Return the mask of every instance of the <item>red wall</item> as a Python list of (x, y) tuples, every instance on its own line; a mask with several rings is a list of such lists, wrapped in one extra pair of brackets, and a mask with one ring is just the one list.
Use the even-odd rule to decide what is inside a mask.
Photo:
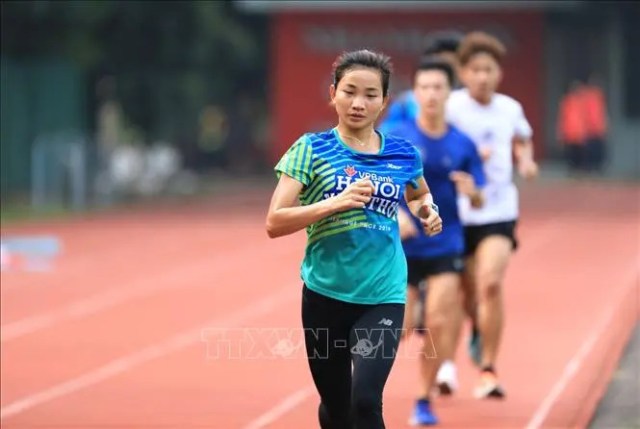
[(328, 89), (331, 77), (331, 67), (336, 55), (345, 50), (367, 48), (379, 50), (392, 57), (395, 69), (391, 94), (408, 88), (411, 73), (423, 45), (423, 37), (431, 31), (454, 28), (461, 31), (484, 30), (496, 35), (507, 45), (508, 55), (504, 67), (505, 77), (500, 91), (512, 96), (521, 102), (534, 130), (534, 138), (539, 156), (542, 148), (543, 89), (542, 85), (543, 57), (543, 15), (537, 12), (513, 13), (420, 13), (365, 13), (361, 14), (339, 13), (283, 13), (276, 15), (272, 21), (271, 35), (270, 100), (273, 129), (272, 161), (278, 159), (291, 144), (304, 132), (322, 130), (335, 125), (335, 113), (328, 105)]

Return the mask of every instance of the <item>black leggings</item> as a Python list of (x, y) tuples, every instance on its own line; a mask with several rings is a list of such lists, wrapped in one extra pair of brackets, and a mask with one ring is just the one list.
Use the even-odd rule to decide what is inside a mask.
[(302, 315), (308, 361), (314, 382), (320, 396), (319, 417), (321, 429), (385, 429), (382, 413), (382, 398), (383, 390), (397, 353), (404, 314), (404, 304), (391, 304), (369, 305), (353, 304), (333, 299), (312, 291), (305, 286), (303, 290)]

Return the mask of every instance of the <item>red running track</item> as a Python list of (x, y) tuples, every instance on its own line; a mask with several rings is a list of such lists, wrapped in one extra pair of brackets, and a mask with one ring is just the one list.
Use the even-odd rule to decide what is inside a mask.
[[(303, 233), (277, 240), (268, 240), (262, 226), (269, 193), (259, 191), (226, 205), (204, 202), (181, 208), (139, 211), (3, 229), (2, 233), (53, 233), (62, 239), (65, 250), (49, 273), (2, 272), (1, 277), (1, 419), (3, 428), (241, 428), (315, 428), (317, 400), (301, 349), (283, 350), (288, 355), (274, 356), (271, 349), (286, 331), (299, 347), (299, 266), (304, 244)], [(609, 379), (639, 313), (639, 215), (640, 187), (628, 185), (545, 182), (522, 187), (523, 208), (519, 231), (521, 245), (510, 266), (506, 281), (507, 325), (498, 367), (509, 396), (502, 402), (477, 401), (470, 395), (477, 376), (461, 346), (458, 359), (462, 389), (452, 398), (435, 400), (442, 428), (556, 428), (585, 427)], [(385, 415), (388, 428), (406, 428), (416, 386), (415, 340), (404, 344), (385, 393)], [(222, 332), (230, 342), (219, 341)]]

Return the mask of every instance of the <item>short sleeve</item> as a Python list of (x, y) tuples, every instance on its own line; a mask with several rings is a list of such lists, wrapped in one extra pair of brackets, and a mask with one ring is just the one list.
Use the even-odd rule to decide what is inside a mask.
[(515, 136), (522, 139), (527, 139), (531, 138), (533, 133), (532, 128), (525, 116), (522, 106), (518, 102), (516, 110), (515, 130)]
[(310, 184), (312, 177), (312, 147), (306, 136), (301, 136), (290, 148), (283, 156), (277, 164), (274, 169), (279, 179), (283, 173), (291, 177), (306, 186)]
[(413, 154), (413, 160), (412, 160), (410, 180), (409, 182), (414, 189), (418, 189), (418, 180), (424, 176), (423, 165), (421, 156), (419, 150), (415, 146), (411, 145), (412, 150)]

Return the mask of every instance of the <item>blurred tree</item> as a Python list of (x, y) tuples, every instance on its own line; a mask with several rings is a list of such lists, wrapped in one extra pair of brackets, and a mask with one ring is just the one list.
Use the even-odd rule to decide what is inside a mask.
[[(144, 131), (148, 140), (163, 139), (176, 143), (191, 144), (196, 140), (199, 113), (206, 104), (230, 105), (240, 89), (258, 98), (265, 98), (266, 22), (265, 17), (243, 15), (234, 9), (230, 1), (167, 1), (157, 2), (135, 1), (17, 1), (2, 2), (1, 55), (19, 59), (38, 57), (63, 57), (71, 60), (91, 76), (93, 85), (104, 76), (113, 76), (117, 82), (116, 94), (130, 123)], [(89, 92), (93, 95), (90, 105), (97, 107), (96, 91), (93, 87)]]
[(92, 29), (104, 22), (114, 9), (114, 3), (107, 1), (69, 2), (60, 1), (15, 1), (1, 3), (2, 13), (1, 44), (2, 54), (21, 59), (36, 57), (63, 56), (73, 60), (81, 67), (89, 69), (97, 64), (101, 59), (103, 43), (97, 38)]

